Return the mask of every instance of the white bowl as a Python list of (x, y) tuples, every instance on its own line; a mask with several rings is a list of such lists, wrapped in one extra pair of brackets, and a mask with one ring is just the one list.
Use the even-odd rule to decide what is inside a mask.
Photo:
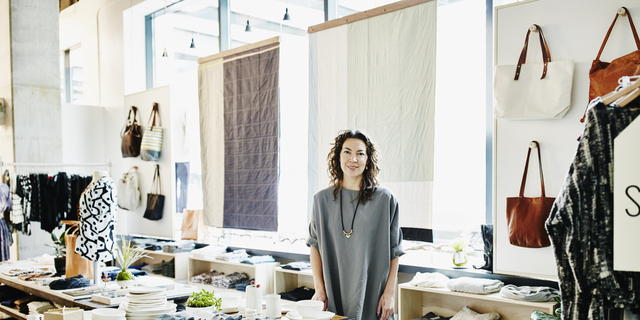
[(193, 314), (194, 311), (199, 312), (207, 312), (212, 313), (213, 311), (213, 306), (208, 306), (210, 307), (185, 307), (185, 310), (189, 313)]
[(126, 314), (127, 313), (123, 310), (108, 308), (97, 308), (99, 309), (95, 309), (91, 310), (93, 320), (121, 320), (125, 318)]
[(323, 310), (324, 306), (324, 302), (315, 300), (303, 300), (296, 302), (296, 309), (303, 318), (312, 319), (318, 318)]
[(221, 298), (221, 308), (224, 309), (233, 308), (238, 306), (241, 298), (241, 293), (237, 292), (222, 292), (214, 295), (218, 298)]

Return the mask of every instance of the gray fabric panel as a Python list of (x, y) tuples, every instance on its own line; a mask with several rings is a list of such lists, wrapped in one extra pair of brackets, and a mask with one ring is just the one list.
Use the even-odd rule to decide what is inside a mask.
[(224, 67), (224, 122), (225, 158), (224, 195), (224, 227), (273, 231), (277, 231), (278, 144), (279, 123), (278, 106), (278, 89), (279, 49), (274, 49), (265, 52), (225, 62)]

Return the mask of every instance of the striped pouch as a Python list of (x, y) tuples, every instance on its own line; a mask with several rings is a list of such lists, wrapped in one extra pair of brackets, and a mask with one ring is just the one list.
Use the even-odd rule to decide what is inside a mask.
[[(158, 107), (158, 103), (154, 103), (147, 128), (144, 133), (141, 144), (141, 150), (140, 152), (142, 160), (149, 161), (159, 161), (160, 156), (161, 154), (163, 138), (163, 130)], [(156, 126), (156, 118), (158, 123)]]

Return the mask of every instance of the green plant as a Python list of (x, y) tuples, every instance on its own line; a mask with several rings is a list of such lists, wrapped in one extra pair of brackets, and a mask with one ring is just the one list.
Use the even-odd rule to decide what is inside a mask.
[(466, 238), (461, 237), (461, 238), (456, 239), (451, 245), (451, 247), (456, 251), (454, 252), (459, 252), (464, 251), (464, 249), (468, 246), (468, 242)]
[(215, 298), (214, 291), (209, 292), (203, 289), (199, 292), (193, 292), (190, 296), (187, 301), (184, 305), (187, 307), (207, 307), (214, 306), (216, 310), (220, 311), (221, 305), (221, 298)]
[(55, 236), (52, 231), (50, 235), (53, 242), (53, 245), (47, 244), (46, 245), (55, 249), (56, 257), (58, 258), (65, 257), (66, 255), (65, 233), (64, 231), (59, 237)]
[[(467, 249), (469, 239), (464, 237), (460, 237), (452, 242), (451, 247), (455, 252), (455, 253), (452, 260), (454, 265), (459, 267), (465, 265), (468, 261), (468, 255), (465, 251), (466, 247)], [(456, 259), (456, 255), (458, 255), (459, 256), (458, 261)]]
[(130, 266), (138, 260), (144, 257), (153, 258), (144, 253), (143, 249), (136, 246), (132, 246), (129, 240), (128, 240), (123, 236), (121, 236), (121, 246), (116, 245), (117, 251), (115, 255), (118, 263), (121, 266), (122, 270), (117, 274), (116, 279), (121, 281), (134, 279), (133, 274), (127, 270)]

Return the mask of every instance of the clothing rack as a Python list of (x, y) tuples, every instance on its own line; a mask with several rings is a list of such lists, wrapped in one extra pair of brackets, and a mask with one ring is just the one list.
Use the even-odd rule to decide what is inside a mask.
[(110, 175), (112, 164), (110, 157), (105, 163), (31, 163), (5, 162), (3, 157), (0, 157), (0, 171), (3, 171), (5, 166), (22, 167), (107, 167)]

